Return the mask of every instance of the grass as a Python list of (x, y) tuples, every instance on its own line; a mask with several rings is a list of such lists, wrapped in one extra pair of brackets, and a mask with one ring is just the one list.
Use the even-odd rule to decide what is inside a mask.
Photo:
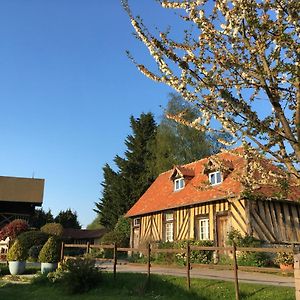
[[(228, 282), (212, 280), (196, 279), (191, 279), (191, 291), (186, 290), (186, 282), (184, 278), (171, 276), (152, 275), (149, 284), (147, 284), (147, 279), (145, 274), (121, 273), (117, 274), (117, 279), (113, 280), (113, 274), (109, 273), (103, 273), (103, 278), (100, 286), (87, 293), (80, 295), (67, 295), (62, 289), (55, 285), (42, 283), (20, 284), (5, 283), (0, 281), (0, 289), (1, 299), (10, 300), (18, 299), (19, 300), (32, 300), (45, 298), (48, 300), (77, 300), (95, 300), (100, 298), (104, 300), (115, 300), (119, 299), (126, 300), (132, 300), (139, 299), (148, 300), (152, 299), (167, 300), (188, 300), (192, 299), (199, 300), (230, 299), (235, 299), (234, 286), (232, 282)], [(290, 300), (295, 299), (295, 291), (293, 288), (246, 284), (240, 283), (241, 299), (248, 300), (277, 299), (275, 300)]]

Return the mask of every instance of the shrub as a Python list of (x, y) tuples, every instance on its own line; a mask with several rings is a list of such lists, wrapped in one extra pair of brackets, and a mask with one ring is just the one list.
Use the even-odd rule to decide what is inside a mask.
[(39, 231), (28, 231), (21, 233), (18, 237), (18, 238), (26, 248), (28, 250), (32, 247), (34, 246), (43, 245), (45, 244), (49, 237), (49, 236), (47, 233)]
[(10, 261), (25, 261), (27, 257), (27, 250), (17, 238), (14, 243), (9, 249), (7, 255), (7, 260)]
[(275, 263), (279, 265), (281, 264), (285, 265), (289, 265), (294, 264), (294, 254), (290, 252), (278, 252), (275, 259)]
[(39, 254), (41, 250), (43, 247), (43, 245), (34, 245), (29, 249), (28, 254), (28, 260), (33, 262), (37, 262), (38, 260)]
[(59, 261), (60, 255), (60, 243), (57, 238), (53, 237), (50, 237), (41, 250), (38, 257), (38, 260), (43, 263), (55, 263)]
[(12, 240), (14, 239), (21, 233), (28, 230), (29, 226), (27, 221), (20, 219), (16, 219), (5, 226), (4, 226), (0, 232), (0, 240), (3, 240), (7, 238), (8, 237)]
[(43, 227), (42, 226), (40, 230), (45, 233), (53, 236), (57, 236), (61, 237), (63, 233), (63, 228), (61, 224), (57, 223), (47, 223)]
[(101, 272), (95, 266), (95, 260), (88, 258), (83, 259), (81, 258), (77, 258), (75, 259), (70, 259), (63, 263), (61, 269), (51, 275), (54, 280), (61, 282), (67, 291), (69, 293), (73, 294), (86, 292), (95, 287), (101, 282)]
[[(257, 252), (241, 251), (238, 255), (237, 259), (239, 265), (248, 266), (255, 266), (259, 267), (268, 266), (271, 264), (271, 260), (269, 255), (265, 253), (261, 252)], [(261, 247), (261, 241), (254, 238), (253, 236), (249, 235), (242, 236), (240, 232), (236, 229), (232, 229), (228, 234), (227, 244), (232, 245), (233, 245), (233, 241), (238, 247)]]

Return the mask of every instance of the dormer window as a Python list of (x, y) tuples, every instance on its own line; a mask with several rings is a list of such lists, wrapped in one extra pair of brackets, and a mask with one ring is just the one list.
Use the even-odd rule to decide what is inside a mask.
[(174, 191), (176, 191), (180, 190), (184, 188), (185, 184), (184, 178), (177, 178), (179, 179), (175, 179), (174, 182)]
[(220, 184), (223, 180), (222, 175), (220, 171), (215, 171), (217, 172), (213, 172), (208, 174), (209, 176), (209, 181), (211, 185), (216, 185)]

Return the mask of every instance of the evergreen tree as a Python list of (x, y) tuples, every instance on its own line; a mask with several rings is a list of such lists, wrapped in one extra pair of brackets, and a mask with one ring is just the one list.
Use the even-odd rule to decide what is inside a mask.
[(116, 156), (114, 160), (118, 171), (114, 171), (107, 163), (103, 168), (104, 176), (102, 197), (99, 203), (96, 203), (96, 207), (95, 211), (100, 214), (100, 223), (107, 228), (113, 229), (120, 216), (127, 212), (130, 208), (146, 190), (154, 180), (154, 175), (149, 167), (149, 161), (153, 160), (153, 154), (150, 147), (153, 143), (156, 135), (156, 130), (157, 126), (151, 113), (146, 114), (142, 113), (139, 118), (130, 117), (130, 125), (133, 133), (126, 138), (125, 143), (127, 148), (124, 157)]
[(40, 209), (35, 209), (35, 210), (34, 214), (30, 217), (29, 222), (30, 226), (36, 228), (40, 228), (47, 223), (52, 223), (54, 220), (53, 216), (50, 209), (46, 213), (42, 208)]
[(79, 225), (78, 217), (76, 211), (74, 212), (70, 209), (68, 209), (64, 211), (63, 210), (59, 212), (59, 214), (55, 217), (54, 221), (57, 223), (61, 224), (64, 228), (69, 228), (80, 229), (81, 227), (80, 223)]

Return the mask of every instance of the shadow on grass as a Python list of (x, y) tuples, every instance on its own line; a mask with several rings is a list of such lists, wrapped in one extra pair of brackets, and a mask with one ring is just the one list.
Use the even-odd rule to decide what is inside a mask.
[(245, 300), (250, 298), (256, 295), (265, 290), (267, 289), (264, 287), (260, 288), (255, 290), (256, 291), (248, 292), (240, 291), (240, 295), (241, 299)]

